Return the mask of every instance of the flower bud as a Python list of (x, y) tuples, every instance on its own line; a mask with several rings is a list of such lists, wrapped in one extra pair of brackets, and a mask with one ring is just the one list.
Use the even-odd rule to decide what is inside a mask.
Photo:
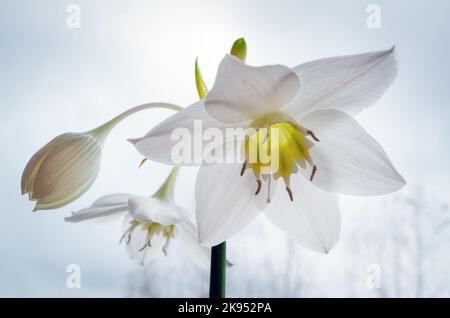
[(37, 152), (33, 156), (26, 166), (22, 175), (21, 186), (22, 194), (27, 193), (30, 200), (37, 201), (34, 211), (59, 208), (71, 202), (86, 192), (97, 177), (100, 167), (101, 157), (102, 139), (90, 133), (66, 133), (56, 137)]
[(231, 49), (230, 54), (238, 58), (243, 62), (245, 63), (246, 60), (247, 50), (246, 42), (244, 38), (238, 38), (234, 43)]

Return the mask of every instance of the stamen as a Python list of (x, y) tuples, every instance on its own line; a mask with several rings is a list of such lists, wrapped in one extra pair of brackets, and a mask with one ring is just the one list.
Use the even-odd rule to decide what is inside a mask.
[(169, 229), (164, 229), (164, 235), (166, 238), (165, 244), (163, 245), (162, 250), (165, 256), (167, 256), (167, 248), (168, 248), (171, 237), (174, 237), (174, 225), (171, 225)]
[(309, 130), (307, 130), (306, 133), (310, 136), (317, 142), (321, 141), (318, 139), (320, 138), (317, 138), (313, 131)]
[(124, 232), (119, 241), (119, 245), (120, 244), (125, 240), (123, 239), (127, 238), (127, 242), (126, 243), (128, 246), (131, 240), (131, 235), (135, 228), (138, 224), (137, 222), (133, 221), (129, 223), (131, 224), (130, 225), (126, 231)]
[(146, 242), (142, 248), (140, 249), (139, 250), (139, 251), (143, 251), (145, 248), (150, 247), (151, 247), (151, 239), (153, 235), (153, 231), (152, 233), (151, 229), (148, 229), (146, 240)]
[(119, 244), (121, 244), (124, 240), (126, 236), (127, 238), (128, 230), (124, 233), (123, 233), (119, 241)]
[(313, 165), (312, 172), (310, 177), (310, 181), (312, 182), (314, 177), (317, 170), (317, 166), (315, 165)]
[(139, 165), (139, 167), (140, 169), (147, 160), (147, 158), (143, 158), (145, 159), (142, 159)]
[(139, 250), (139, 252), (141, 252), (146, 249), (149, 245), (148, 246), (148, 242), (143, 245), (145, 246), (142, 246)]
[(244, 176), (243, 175), (246, 169), (247, 165), (247, 161), (244, 161), (244, 162), (241, 169), (240, 174), (240, 176)]
[(258, 195), (261, 190), (262, 184), (261, 180), (258, 179), (257, 182), (257, 189), (255, 193), (255, 195)]
[(289, 188), (291, 187), (286, 186), (286, 191), (288, 192), (291, 202), (293, 201), (293, 194), (291, 189)]

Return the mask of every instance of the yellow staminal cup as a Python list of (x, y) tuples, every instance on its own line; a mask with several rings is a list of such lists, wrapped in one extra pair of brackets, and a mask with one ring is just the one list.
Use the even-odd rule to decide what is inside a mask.
[(127, 238), (126, 244), (129, 245), (134, 231), (138, 226), (140, 226), (147, 231), (146, 241), (139, 251), (142, 251), (151, 246), (151, 241), (153, 236), (156, 235), (162, 236), (165, 238), (165, 242), (162, 248), (162, 250), (166, 256), (167, 252), (167, 249), (169, 245), (171, 239), (174, 237), (175, 225), (164, 225), (154, 222), (142, 223), (133, 219), (130, 223), (130, 225), (126, 231), (122, 236), (120, 242), (121, 243)]
[(242, 176), (247, 168), (251, 168), (256, 178), (257, 184), (255, 195), (260, 193), (262, 186), (262, 179), (268, 183), (268, 189), (267, 202), (270, 202), (270, 184), (271, 178), (277, 179), (281, 176), (285, 183), (287, 192), (292, 202), (293, 196), (290, 186), (290, 176), (298, 171), (298, 165), (305, 170), (308, 163), (313, 169), (309, 180), (312, 181), (317, 170), (317, 166), (314, 164), (310, 154), (310, 148), (315, 144), (308, 137), (317, 142), (320, 141), (312, 131), (302, 127), (293, 118), (283, 112), (278, 112), (267, 115), (256, 120), (250, 125), (249, 131), (244, 142), (244, 148), (245, 160), (241, 172)]

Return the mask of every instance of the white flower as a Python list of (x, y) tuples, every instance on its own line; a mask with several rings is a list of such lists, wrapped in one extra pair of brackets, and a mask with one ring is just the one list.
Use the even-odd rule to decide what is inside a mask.
[[(406, 182), (395, 169), (382, 148), (352, 117), (364, 108), (372, 105), (380, 98), (396, 77), (397, 65), (393, 49), (385, 51), (324, 59), (303, 64), (292, 69), (279, 65), (251, 67), (231, 56), (226, 56), (222, 61), (213, 87), (204, 100), (186, 108), (157, 126), (142, 138), (132, 140), (138, 151), (149, 159), (170, 163), (171, 148), (178, 141), (170, 139), (172, 130), (183, 127), (193, 132), (193, 120), (203, 120), (203, 128), (214, 127), (222, 129), (229, 127), (253, 128), (258, 130), (243, 142), (245, 163), (202, 165), (199, 171), (196, 184), (196, 213), (200, 242), (207, 246), (215, 245), (227, 239), (247, 225), (262, 212), (278, 227), (310, 249), (327, 253), (337, 244), (340, 228), (339, 194), (345, 194), (366, 196), (386, 194), (398, 190)], [(279, 154), (279, 165), (276, 170), (267, 170), (267, 164), (260, 160), (248, 162), (251, 147), (256, 147), (258, 155), (269, 148)], [(277, 187), (279, 177), (283, 178), (286, 187)], [(275, 127), (278, 135), (270, 133)], [(268, 128), (268, 134), (261, 128)]]
[(191, 214), (187, 211), (175, 205), (172, 198), (172, 190), (178, 168), (175, 168), (161, 188), (151, 197), (144, 197), (127, 194), (112, 194), (101, 197), (89, 207), (74, 213), (65, 219), (68, 222), (76, 222), (107, 217), (125, 213), (123, 222), (124, 228), (120, 241), (125, 244), (129, 257), (142, 265), (149, 262), (166, 253), (171, 249), (172, 242), (179, 247), (176, 249), (202, 268), (209, 268), (210, 256), (210, 249), (199, 245), (196, 225), (190, 220)]
[(150, 108), (166, 108), (178, 111), (179, 107), (171, 104), (151, 103), (132, 108), (97, 128), (85, 133), (65, 133), (56, 137), (33, 155), (23, 171), (21, 182), (21, 195), (28, 194), (29, 200), (37, 202), (34, 211), (59, 208), (68, 204), (76, 199), (86, 192), (95, 180), (99, 172), (103, 145), (109, 133), (115, 125), (128, 116), (139, 111)]

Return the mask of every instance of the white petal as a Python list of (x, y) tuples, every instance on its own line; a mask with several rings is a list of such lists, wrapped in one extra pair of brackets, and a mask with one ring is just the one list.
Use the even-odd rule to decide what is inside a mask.
[(152, 198), (137, 196), (130, 198), (128, 202), (130, 215), (136, 220), (143, 223), (154, 222), (164, 225), (173, 225), (188, 219), (192, 216), (188, 211), (175, 205), (157, 198)]
[[(178, 165), (200, 165), (203, 160), (203, 150), (206, 144), (210, 142), (209, 140), (202, 140), (203, 133), (205, 129), (216, 128), (225, 136), (224, 130), (226, 126), (206, 114), (203, 101), (199, 101), (175, 114), (153, 128), (143, 137), (129, 140), (143, 156), (151, 160), (164, 163)], [(179, 145), (184, 140), (187, 149), (186, 153), (189, 160), (180, 160), (177, 155), (179, 154), (176, 145)]]
[(211, 253), (210, 248), (204, 247), (199, 244), (198, 239), (198, 231), (196, 225), (192, 221), (188, 220), (175, 225), (178, 230), (178, 237), (174, 241), (181, 253), (192, 261), (199, 266), (205, 269), (210, 269), (210, 261)]
[[(311, 129), (320, 140), (311, 149), (311, 156), (318, 169), (313, 181), (314, 184), (327, 191), (353, 195), (379, 195), (389, 193), (400, 189), (405, 183), (403, 177), (396, 171), (384, 150), (349, 114), (336, 110), (322, 110), (311, 113), (301, 120), (301, 124)], [(309, 170), (305, 175), (309, 177)]]
[(380, 98), (395, 79), (397, 72), (397, 62), (395, 56), (394, 47), (391, 50), (367, 53), (363, 54), (328, 58), (310, 62), (298, 66), (293, 69), (301, 80), (302, 85), (298, 95), (284, 110), (295, 116), (301, 116), (315, 110), (332, 108), (355, 114), (372, 105)]
[(128, 199), (132, 196), (129, 194), (120, 193), (116, 194), (112, 194), (104, 196), (98, 199), (89, 207), (76, 212), (73, 212), (72, 216), (64, 218), (66, 222), (78, 222), (91, 219), (109, 216), (123, 212), (128, 211)]
[[(162, 249), (165, 243), (165, 238), (161, 235), (154, 235), (151, 240), (151, 246), (147, 245), (147, 224), (141, 224), (136, 227), (132, 233), (129, 242), (125, 242), (126, 246), (127, 253), (130, 258), (135, 261), (142, 265), (151, 261), (163, 255), (163, 251)], [(128, 228), (132, 219), (130, 215), (126, 215), (124, 222), (124, 233)]]
[(308, 181), (300, 175), (293, 175), (291, 178), (291, 188), (293, 192), (294, 201), (291, 202), (284, 188), (279, 187), (272, 202), (266, 210), (265, 214), (268, 218), (272, 222), (289, 236), (297, 240), (304, 246), (314, 251), (322, 253), (328, 253), (336, 244), (338, 240), (340, 229), (340, 212), (338, 195), (326, 192), (314, 186)]
[(240, 123), (255, 119), (269, 113), (276, 111), (285, 105), (293, 99), (299, 91), (300, 83), (299, 79), (295, 73), (286, 66), (278, 65), (273, 65), (258, 67), (249, 66), (232, 56), (227, 55), (220, 64), (214, 85), (205, 98), (205, 106), (206, 110), (211, 116), (220, 121), (226, 123)]
[(251, 222), (260, 212), (255, 194), (256, 186), (256, 180), (252, 173), (245, 173), (242, 177), (240, 176), (241, 164), (218, 164), (214, 165), (202, 165), (198, 173), (195, 192), (196, 200), (196, 218), (199, 231), (199, 240), (201, 245), (206, 246), (214, 246), (226, 240)]
[(114, 205), (118, 205), (127, 204), (129, 199), (133, 196), (131, 194), (123, 193), (115, 193), (117, 194), (112, 194), (103, 196), (98, 199), (93, 203), (93, 207), (101, 207)]

